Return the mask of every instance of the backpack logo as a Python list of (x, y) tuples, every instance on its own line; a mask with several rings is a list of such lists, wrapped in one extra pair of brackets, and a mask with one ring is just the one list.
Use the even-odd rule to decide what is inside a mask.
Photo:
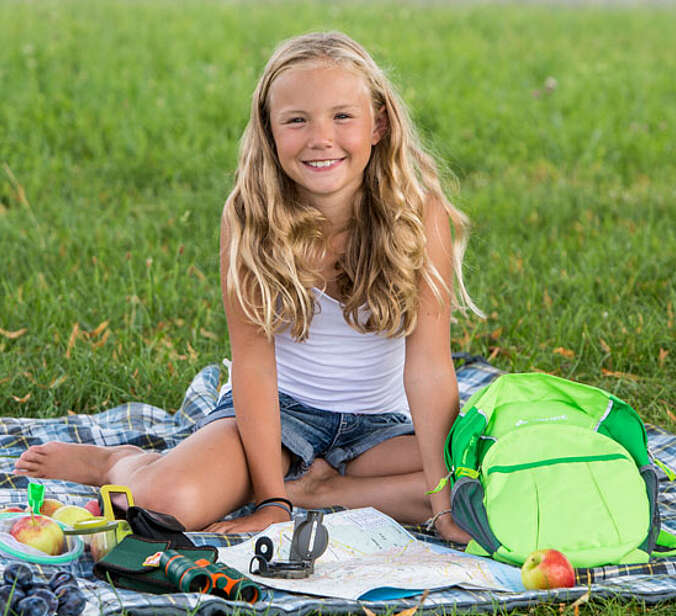
[(515, 427), (520, 427), (520, 426), (529, 424), (533, 422), (543, 422), (564, 421), (568, 419), (568, 415), (561, 415), (554, 417), (547, 417), (535, 418), (528, 420), (520, 419), (515, 423)]

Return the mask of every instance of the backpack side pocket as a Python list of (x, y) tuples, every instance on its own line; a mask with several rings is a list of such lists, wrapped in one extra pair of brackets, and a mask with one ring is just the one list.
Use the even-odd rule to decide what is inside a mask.
[(484, 504), (484, 490), (479, 480), (466, 477), (462, 477), (454, 484), (451, 495), (451, 514), (455, 523), (473, 537), (476, 542), (489, 554), (495, 553), (501, 545), (490, 528)]

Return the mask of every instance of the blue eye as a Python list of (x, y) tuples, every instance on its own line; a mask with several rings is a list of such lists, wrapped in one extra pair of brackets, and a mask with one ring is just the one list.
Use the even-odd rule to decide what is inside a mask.
[(348, 119), (352, 117), (350, 114), (344, 113), (339, 113), (337, 114), (336, 115), (336, 119), (342, 120), (343, 119)]
[(300, 117), (294, 117), (287, 120), (288, 125), (289, 124), (294, 124), (301, 123), (305, 121), (304, 118)]

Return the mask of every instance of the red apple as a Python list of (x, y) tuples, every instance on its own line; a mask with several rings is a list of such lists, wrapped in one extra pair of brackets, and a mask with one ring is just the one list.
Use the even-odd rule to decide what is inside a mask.
[(44, 499), (43, 503), (40, 509), (40, 514), (51, 517), (56, 510), (63, 506), (63, 503), (55, 499)]
[(57, 522), (48, 517), (38, 515), (34, 516), (25, 516), (18, 519), (13, 525), (10, 530), (10, 534), (18, 541), (44, 552), (49, 555), (57, 555), (62, 553), (64, 549), (65, 540), (63, 531)]
[(521, 569), (521, 575), (524, 586), (529, 590), (538, 589), (546, 589), (562, 587), (571, 587), (575, 585), (575, 572), (568, 558), (562, 552), (552, 549), (536, 550), (528, 556)]
[(97, 499), (90, 499), (83, 507), (88, 510), (93, 516), (98, 517), (102, 516), (102, 514), (99, 503)]
[(0, 513), (8, 513), (19, 512), (23, 513), (24, 509), (21, 508), (16, 506), (11, 506), (0, 509)]

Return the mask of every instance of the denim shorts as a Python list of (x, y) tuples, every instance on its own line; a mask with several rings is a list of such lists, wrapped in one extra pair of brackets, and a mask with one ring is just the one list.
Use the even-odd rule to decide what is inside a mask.
[[(395, 437), (414, 433), (413, 424), (407, 415), (396, 412), (372, 413), (343, 413), (316, 409), (300, 402), (280, 391), (279, 397), (281, 420), (281, 438), (283, 446), (291, 453), (291, 465), (286, 476), (287, 480), (300, 477), (309, 467), (316, 457), (322, 457), (343, 475), (347, 463), (382, 442)], [(216, 420), (235, 417), (232, 392), (228, 392), (221, 397), (217, 406), (195, 425), (197, 430)]]

